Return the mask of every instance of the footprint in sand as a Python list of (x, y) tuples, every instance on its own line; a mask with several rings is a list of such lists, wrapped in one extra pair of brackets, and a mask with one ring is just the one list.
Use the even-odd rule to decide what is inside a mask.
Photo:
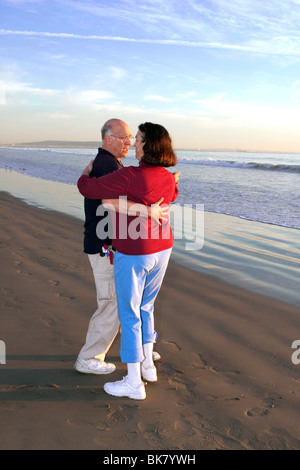
[(49, 317), (44, 317), (43, 319), (42, 317), (42, 322), (47, 326), (49, 327), (56, 326), (56, 321)]
[(15, 295), (15, 293), (13, 289), (3, 287), (5, 288), (1, 288), (0, 293), (0, 297), (3, 297), (3, 304), (5, 307), (12, 308), (16, 308), (20, 307), (22, 303), (19, 297)]
[(37, 259), (43, 262), (48, 262), (49, 260), (49, 258), (41, 256), (38, 256)]
[(118, 407), (117, 409), (113, 410), (108, 414), (107, 419), (109, 426), (110, 427), (114, 425), (118, 424), (122, 422), (127, 422), (128, 420), (128, 419), (127, 415), (123, 412), (122, 407)]
[(75, 418), (68, 418), (66, 421), (67, 425), (71, 426), (72, 427), (77, 426), (85, 428), (88, 424), (88, 426), (92, 426), (96, 425), (92, 422), (87, 420)]
[(15, 260), (14, 263), (15, 266), (21, 266), (23, 263), (21, 261)]
[(108, 408), (109, 413), (108, 413), (107, 417), (107, 421), (110, 426), (115, 425), (116, 425), (122, 422), (126, 422), (132, 419), (136, 411), (140, 409), (139, 405), (121, 405), (113, 406), (109, 405)]
[(268, 415), (269, 411), (267, 408), (255, 407), (251, 409), (246, 411), (245, 412), (244, 414), (249, 417), (256, 417), (260, 416), (260, 417)]
[(4, 288), (6, 287), (2, 288), (1, 287), (1, 291), (0, 289), (1, 293), (3, 293), (5, 295), (10, 295), (14, 294), (14, 290), (10, 288)]
[(161, 441), (161, 435), (158, 429), (157, 423), (156, 425), (153, 421), (149, 424), (143, 422), (139, 422), (137, 425), (138, 432), (147, 442), (152, 444), (153, 446), (153, 442), (157, 442)]
[(9, 239), (5, 240), (1, 240), (0, 243), (0, 248), (6, 247), (10, 245), (10, 243), (9, 243), (12, 238), (11, 236)]
[(22, 270), (19, 270), (17, 271), (18, 273), (19, 274), (27, 276), (31, 276), (32, 274), (30, 272)]
[(55, 294), (58, 298), (62, 298), (66, 300), (73, 300), (76, 298), (72, 296), (68, 296), (62, 293), (57, 293)]
[(171, 387), (178, 393), (183, 397), (187, 398), (191, 398), (195, 397), (195, 394), (193, 390), (194, 385), (193, 382), (186, 377), (179, 377), (175, 375), (175, 376), (172, 377), (168, 379), (168, 382)]
[(13, 298), (9, 300), (8, 300), (3, 303), (4, 306), (10, 309), (17, 309), (21, 307), (22, 303), (17, 298)]
[(175, 342), (167, 340), (166, 340), (161, 341), (165, 344), (169, 345), (169, 346), (178, 351), (180, 351), (183, 349)]

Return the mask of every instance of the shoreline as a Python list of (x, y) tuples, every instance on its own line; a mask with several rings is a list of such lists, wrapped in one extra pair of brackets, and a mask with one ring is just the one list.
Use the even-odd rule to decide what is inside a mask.
[[(175, 239), (172, 256), (177, 263), (193, 270), (217, 277), (222, 280), (249, 290), (300, 306), (300, 257), (299, 230), (242, 219), (232, 216), (204, 211), (204, 227), (200, 226), (200, 231), (204, 230), (204, 245), (202, 249), (194, 251), (185, 250), (186, 239)], [(3, 191), (7, 191), (14, 196), (19, 198), (29, 204), (48, 210), (53, 210), (73, 216), (84, 222), (83, 199), (75, 186), (32, 177), (3, 169), (0, 172), (0, 186)], [(192, 237), (196, 235), (191, 228), (186, 237)]]
[(107, 396), (102, 388), (106, 381), (122, 379), (126, 367), (119, 359), (119, 334), (110, 351), (107, 360), (116, 364), (118, 370), (109, 376), (92, 376), (76, 372), (72, 367), (84, 340), (88, 323), (96, 304), (94, 284), (87, 258), (82, 252), (82, 221), (59, 212), (47, 211), (25, 203), (1, 191), (1, 238), (0, 340), (6, 344), (6, 364), (0, 364), (0, 449), (95, 450), (217, 450), (300, 449), (299, 410), (300, 383), (299, 366), (292, 362), (292, 342), (299, 338), (300, 308), (226, 283), (214, 277), (187, 268), (171, 261), (155, 306), (155, 318), (158, 341), (155, 348), (163, 357), (158, 364), (158, 383), (146, 385), (147, 397), (143, 402)]

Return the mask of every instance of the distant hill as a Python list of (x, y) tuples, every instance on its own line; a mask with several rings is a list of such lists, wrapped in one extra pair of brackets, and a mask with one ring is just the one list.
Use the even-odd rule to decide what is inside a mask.
[[(44, 141), (33, 142), (15, 143), (0, 143), (0, 148), (1, 146), (10, 147), (31, 147), (54, 148), (56, 147), (61, 148), (90, 148), (97, 149), (102, 146), (102, 141), (69, 141), (49, 140)], [(176, 151), (192, 150), (196, 151), (215, 152), (247, 152), (249, 151), (244, 149), (208, 148), (175, 148)], [(259, 150), (252, 150), (252, 152), (259, 152)]]
[(76, 148), (97, 148), (101, 146), (101, 142), (97, 141), (66, 141), (50, 140), (46, 140), (48, 141), (31, 142), (8, 144), (6, 145), (17, 147), (31, 146), (32, 147), (55, 147)]

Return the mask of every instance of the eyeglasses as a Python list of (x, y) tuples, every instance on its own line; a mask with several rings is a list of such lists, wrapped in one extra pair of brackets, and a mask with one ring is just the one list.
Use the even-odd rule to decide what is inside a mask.
[(112, 134), (107, 134), (111, 137), (117, 138), (123, 142), (124, 143), (129, 140), (132, 145), (134, 141), (134, 137), (132, 136), (126, 136), (128, 135), (122, 136), (116, 136)]

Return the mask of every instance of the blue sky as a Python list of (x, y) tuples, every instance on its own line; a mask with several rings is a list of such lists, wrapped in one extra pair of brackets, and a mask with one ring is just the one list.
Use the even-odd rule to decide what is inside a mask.
[(196, 148), (233, 149), (300, 152), (300, 0), (84, 0), (0, 0), (0, 110), (1, 116), (0, 143), (12, 143), (52, 139), (65, 140), (100, 140), (100, 128), (104, 121), (112, 117), (119, 117), (129, 124), (134, 135), (138, 124), (147, 120), (162, 124), (169, 130), (176, 148)]

